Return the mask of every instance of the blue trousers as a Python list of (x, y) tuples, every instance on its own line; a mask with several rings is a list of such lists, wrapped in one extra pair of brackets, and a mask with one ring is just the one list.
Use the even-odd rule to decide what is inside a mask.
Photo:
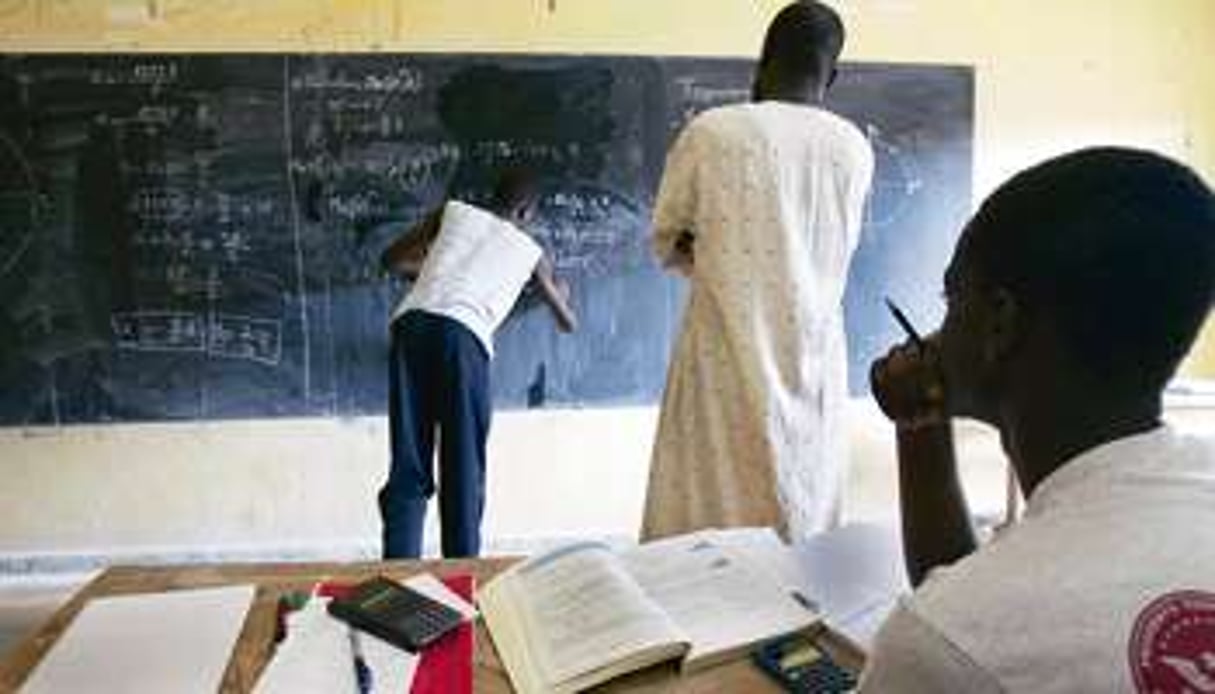
[(388, 480), (378, 496), (383, 525), (383, 558), (416, 558), (420, 556), (427, 502), (436, 490), (433, 462), (436, 432), (439, 436), (439, 506), (443, 557), (476, 557), (480, 550), (480, 531), (485, 495), (486, 444), (490, 423), (489, 360), (486, 350), (474, 334), (454, 319), (411, 309), (393, 322), (389, 371), (389, 409), (391, 464)]

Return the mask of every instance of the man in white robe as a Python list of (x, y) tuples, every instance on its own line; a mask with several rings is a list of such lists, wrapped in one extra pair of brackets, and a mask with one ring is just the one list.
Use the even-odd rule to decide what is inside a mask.
[(653, 245), (662, 263), (687, 275), (691, 291), (669, 371), (651, 464), (642, 535), (646, 540), (712, 526), (772, 525), (793, 538), (833, 526), (838, 514), (840, 489), (846, 467), (846, 348), (842, 320), (842, 299), (852, 253), (857, 244), (873, 166), (872, 149), (857, 127), (820, 107), (843, 44), (844, 28), (835, 12), (818, 2), (797, 2), (781, 10), (768, 29), (753, 88), (753, 102), (713, 109), (699, 115), (685, 128), (670, 151), (655, 209)]

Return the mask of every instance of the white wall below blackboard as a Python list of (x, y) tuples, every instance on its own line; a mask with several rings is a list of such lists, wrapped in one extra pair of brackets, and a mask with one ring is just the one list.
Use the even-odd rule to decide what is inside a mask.
[[(374, 497), (387, 472), (387, 434), (384, 417), (341, 420), (303, 419), (171, 424), (113, 425), (1, 430), (0, 505), (6, 512), (0, 531), (0, 571), (80, 570), (80, 564), (102, 559), (312, 558), (369, 556), (379, 552), (379, 521)], [(620, 538), (633, 536), (638, 522), (655, 416), (654, 408), (517, 412), (496, 414), (490, 445), (490, 484), (486, 536), (497, 547), (508, 549), (543, 539), (577, 534)]]
[[(346, 420), (302, 419), (147, 425), (118, 425), (0, 430), (0, 509), (0, 576), (79, 571), (104, 563), (340, 559), (375, 556), (379, 550), (379, 521), (374, 496), (387, 471), (387, 432), (383, 417)], [(515, 411), (496, 415), (491, 437), (489, 500), (485, 529), (487, 553), (527, 551), (572, 537), (633, 540), (640, 522), (657, 408)], [(892, 429), (869, 399), (856, 399), (850, 405), (851, 467), (844, 512), (849, 519), (897, 519), (897, 480)], [(974, 512), (994, 517), (1003, 511), (1006, 465), (993, 429), (963, 421), (955, 428), (966, 487)], [(1215, 434), (1215, 406), (1181, 397), (1170, 399), (1167, 419), (1184, 430)], [(432, 551), (438, 541), (433, 526), (428, 538)]]
[[(383, 417), (346, 420), (299, 419), (153, 425), (111, 425), (1, 431), (0, 502), (6, 518), (0, 530), (0, 556), (12, 571), (68, 570), (102, 557), (132, 559), (297, 558), (364, 556), (378, 551), (379, 522), (374, 498), (387, 470), (387, 433)], [(495, 416), (490, 445), (490, 491), (485, 531), (489, 546), (508, 550), (573, 535), (631, 539), (639, 526), (656, 408), (501, 412)]]

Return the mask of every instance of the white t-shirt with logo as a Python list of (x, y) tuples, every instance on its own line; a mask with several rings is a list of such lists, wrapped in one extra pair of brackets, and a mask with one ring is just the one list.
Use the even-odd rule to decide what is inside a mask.
[(452, 200), (443, 209), (439, 232), (427, 254), (416, 282), (392, 313), (393, 321), (406, 311), (415, 309), (445, 316), (457, 321), (474, 333), (492, 358), (494, 333), (507, 316), (542, 255), (542, 249), (531, 237), (512, 224), (490, 212), (466, 203)]
[(919, 589), (896, 609), (878, 634), (861, 689), (865, 692), (997, 692), (1045, 694), (1072, 692), (1215, 692), (1215, 441), (1185, 436), (1163, 427), (1146, 433), (1114, 441), (1081, 454), (1043, 480), (1028, 501), (1025, 518), (972, 556), (933, 572)]

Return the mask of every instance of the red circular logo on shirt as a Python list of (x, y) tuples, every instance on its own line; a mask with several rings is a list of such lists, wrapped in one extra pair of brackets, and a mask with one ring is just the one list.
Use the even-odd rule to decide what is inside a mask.
[(1215, 594), (1192, 590), (1172, 592), (1156, 599), (1140, 612), (1133, 629), (1129, 646), (1130, 664), (1138, 693), (1215, 692)]

